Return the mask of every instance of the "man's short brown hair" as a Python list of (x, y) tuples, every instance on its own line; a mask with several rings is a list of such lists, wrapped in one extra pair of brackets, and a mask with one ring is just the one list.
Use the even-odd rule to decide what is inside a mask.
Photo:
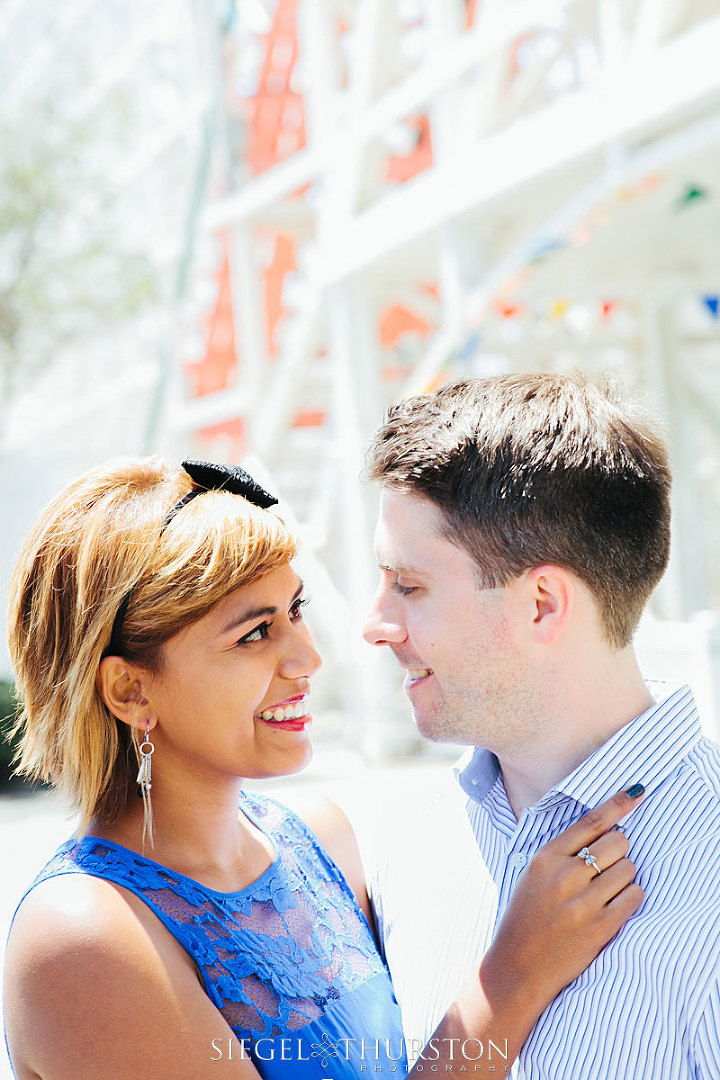
[(427, 396), (412, 397), (393, 406), (369, 447), (366, 476), (388, 487), (428, 499), (442, 511), (445, 521), (443, 536), (467, 550), (477, 563), (484, 587), (503, 586), (531, 567), (550, 562), (570, 569), (594, 592), (608, 642), (620, 649), (629, 643), (644, 607), (667, 564), (670, 540), (670, 473), (664, 441), (636, 405), (619, 401), (609, 387), (599, 388), (583, 376), (531, 373), (456, 381)]

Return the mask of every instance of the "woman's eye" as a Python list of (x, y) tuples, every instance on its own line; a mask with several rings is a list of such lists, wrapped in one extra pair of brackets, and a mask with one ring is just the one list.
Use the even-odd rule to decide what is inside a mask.
[(302, 608), (309, 603), (309, 598), (302, 599), (299, 599), (295, 601), (290, 610), (291, 619), (302, 619)]
[(263, 622), (242, 638), (238, 640), (237, 644), (242, 645), (259, 641), (266, 639), (268, 636), (271, 623)]
[(415, 592), (417, 587), (411, 586), (406, 586), (401, 584), (401, 583), (397, 581), (393, 583), (392, 587), (395, 592), (403, 596), (407, 596)]

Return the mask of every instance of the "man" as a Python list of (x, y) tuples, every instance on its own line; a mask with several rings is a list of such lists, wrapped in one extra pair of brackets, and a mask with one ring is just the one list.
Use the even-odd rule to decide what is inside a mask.
[[(421, 1046), (486, 948), (523, 868), (538, 848), (625, 783), (644, 783), (646, 798), (622, 823), (646, 898), (639, 910), (593, 964), (542, 1015), (518, 1059), (516, 1076), (555, 1080), (608, 1080), (626, 1076), (673, 1080), (720, 1075), (720, 751), (702, 735), (690, 691), (685, 687), (655, 701), (638, 670), (631, 639), (643, 609), (665, 568), (669, 550), (669, 468), (661, 438), (639, 414), (582, 378), (538, 373), (459, 382), (395, 406), (370, 447), (367, 473), (382, 489), (376, 544), (382, 578), (365, 633), (368, 642), (389, 647), (406, 673), (405, 685), (420, 733), (431, 739), (471, 745), (453, 778), (383, 813), (381, 846), (366, 854), (379, 931), (410, 1040)], [(458, 1059), (456, 1072), (503, 1074), (502, 1061), (476, 1046), (473, 1061)], [(588, 860), (588, 875), (604, 870)]]

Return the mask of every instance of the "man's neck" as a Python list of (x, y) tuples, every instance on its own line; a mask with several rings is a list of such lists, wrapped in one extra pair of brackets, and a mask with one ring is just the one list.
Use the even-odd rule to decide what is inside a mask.
[(498, 755), (508, 801), (517, 818), (608, 741), (616, 732), (653, 706), (654, 701), (640, 673), (632, 651), (628, 649), (625, 653), (616, 656), (611, 664), (599, 664), (590, 671), (581, 672), (556, 695), (548, 714), (548, 722), (543, 737), (519, 753)]

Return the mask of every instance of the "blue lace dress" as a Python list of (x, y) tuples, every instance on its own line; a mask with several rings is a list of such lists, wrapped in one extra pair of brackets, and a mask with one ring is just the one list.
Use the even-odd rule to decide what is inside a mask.
[(269, 798), (241, 793), (242, 812), (273, 842), (276, 854), (272, 864), (251, 886), (236, 892), (220, 893), (115, 843), (90, 837), (64, 842), (31, 885), (64, 873), (85, 873), (112, 881), (140, 896), (196, 963), (207, 993), (238, 1039), (216, 1039), (208, 1048), (208, 1060), (251, 1057), (261, 1077), (300, 1080), (339, 1079), (377, 1072), (407, 1074), (400, 1013), (386, 968), (378, 954), (366, 920), (344, 878), (310, 829), (292, 812)]

